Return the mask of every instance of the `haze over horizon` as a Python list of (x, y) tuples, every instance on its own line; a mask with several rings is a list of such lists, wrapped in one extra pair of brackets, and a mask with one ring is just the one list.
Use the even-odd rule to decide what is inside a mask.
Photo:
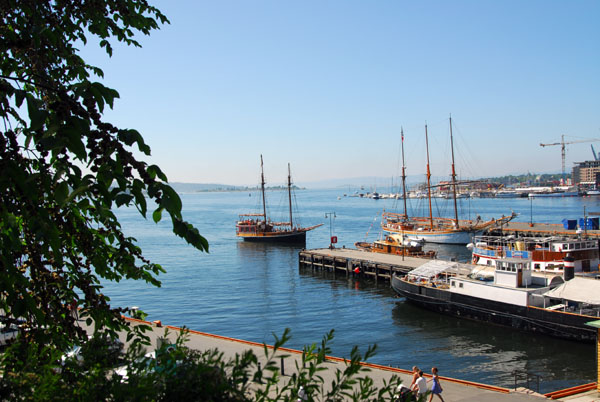
[[(140, 37), (141, 49), (115, 45), (112, 59), (94, 45), (81, 46), (84, 59), (104, 70), (103, 83), (118, 90), (121, 97), (106, 118), (122, 127), (138, 129), (154, 152), (149, 162), (161, 166), (171, 182), (255, 185), (258, 181), (262, 153), (270, 183), (284, 182), (289, 161), (296, 183), (359, 177), (397, 177), (400, 173), (400, 131), (404, 131), (407, 175), (425, 175), (424, 127), (427, 122), (432, 176), (446, 176), (450, 174), (448, 116), (452, 115), (457, 174), (463, 177), (492, 177), (523, 172), (561, 172), (561, 146), (540, 147), (539, 143), (557, 143), (564, 134), (567, 142), (600, 137), (600, 54), (598, 50), (600, 1), (565, 2), (536, 0), (527, 2), (429, 1), (416, 2), (383, 0), (378, 2), (340, 1), (294, 3), (260, 0), (255, 2), (159, 1), (152, 1), (172, 22), (148, 37)], [(593, 159), (590, 144), (600, 149), (600, 143), (589, 142), (567, 145), (566, 169), (569, 173), (574, 162)]]

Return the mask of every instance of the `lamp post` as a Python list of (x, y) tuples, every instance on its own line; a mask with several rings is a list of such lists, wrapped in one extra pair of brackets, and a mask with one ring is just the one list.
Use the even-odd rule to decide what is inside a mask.
[(334, 212), (329, 212), (325, 213), (325, 218), (329, 218), (330, 222), (330, 244), (329, 248), (332, 249), (335, 242), (337, 242), (337, 240), (336, 238), (334, 242), (334, 239), (332, 230), (333, 226), (332, 219), (334, 219), (336, 217), (336, 213)]
[(532, 214), (533, 214), (532, 210), (533, 211), (532, 207), (533, 197), (529, 197), (530, 201), (530, 227), (531, 227), (535, 226), (533, 224)]

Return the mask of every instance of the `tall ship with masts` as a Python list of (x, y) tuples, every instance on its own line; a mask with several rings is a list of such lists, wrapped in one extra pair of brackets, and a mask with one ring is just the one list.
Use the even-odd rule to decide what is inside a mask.
[(402, 133), (402, 154), (403, 164), (402, 171), (403, 187), (404, 213), (383, 212), (382, 217), (382, 229), (387, 232), (401, 234), (402, 237), (414, 240), (422, 240), (426, 242), (449, 244), (470, 244), (474, 235), (481, 235), (483, 231), (493, 226), (499, 226), (508, 222), (516, 216), (513, 212), (508, 216), (503, 216), (498, 219), (483, 221), (479, 217), (475, 220), (458, 219), (457, 194), (457, 183), (455, 170), (452, 125), (452, 120), (450, 116), (450, 141), (452, 162), (451, 167), (451, 177), (452, 197), (454, 204), (454, 218), (434, 217), (432, 211), (431, 196), (431, 175), (430, 170), (427, 125), (425, 125), (425, 132), (427, 163), (426, 173), (427, 181), (427, 194), (429, 209), (429, 217), (409, 217), (407, 212), (406, 199), (404, 152), (404, 137)]
[(236, 236), (241, 238), (245, 241), (264, 242), (299, 243), (305, 242), (307, 232), (324, 224), (320, 224), (308, 227), (301, 227), (295, 224), (293, 219), (292, 204), (292, 186), (290, 166), (288, 162), (288, 177), (287, 186), (289, 205), (289, 221), (285, 222), (275, 222), (270, 219), (267, 214), (265, 191), (265, 182), (263, 164), (263, 159), (261, 154), (261, 191), (262, 213), (254, 213), (240, 214), (239, 219), (236, 225)]

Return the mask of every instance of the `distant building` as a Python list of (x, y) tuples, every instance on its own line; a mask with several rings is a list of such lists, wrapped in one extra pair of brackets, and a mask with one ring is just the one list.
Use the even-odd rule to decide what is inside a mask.
[(598, 185), (600, 180), (600, 161), (593, 161), (577, 162), (573, 168), (572, 173), (573, 183), (577, 185), (586, 187)]

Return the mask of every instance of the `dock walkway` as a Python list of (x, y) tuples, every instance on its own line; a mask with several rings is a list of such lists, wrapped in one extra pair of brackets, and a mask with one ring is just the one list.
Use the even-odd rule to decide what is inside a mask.
[(581, 235), (596, 239), (600, 239), (600, 230), (586, 230), (582, 232), (579, 232), (575, 229), (565, 229), (562, 224), (536, 223), (531, 224), (528, 222), (516, 222), (512, 221), (500, 226), (494, 227), (487, 232), (496, 235), (502, 234), (506, 235), (511, 234), (523, 236), (558, 236), (577, 237)]
[[(469, 401), (478, 402), (507, 401), (530, 402), (547, 400), (543, 395), (535, 394), (531, 391), (522, 389), (516, 390), (459, 380), (441, 376), (440, 381), (443, 388), (443, 396), (445, 400), (450, 402)], [(206, 350), (216, 348), (223, 353), (225, 358), (234, 358), (236, 354), (240, 354), (247, 350), (252, 350), (264, 367), (265, 362), (263, 344), (195, 331), (189, 331), (187, 346), (197, 350)], [(411, 379), (411, 373), (407, 370), (374, 364), (363, 363), (371, 370), (368, 376), (373, 379), (376, 386), (381, 386), (394, 374), (400, 376), (406, 386), (410, 385)], [(281, 380), (285, 382), (295, 371), (296, 364), (301, 367), (302, 352), (298, 350), (283, 348), (280, 353), (290, 356), (284, 360), (284, 374)], [(163, 336), (166, 327), (170, 330), (169, 340), (174, 340), (180, 328), (169, 326), (158, 327), (148, 322), (128, 318), (134, 326), (143, 323), (152, 325), (152, 331), (148, 332), (153, 344), (157, 344), (159, 338)], [(343, 358), (329, 356), (326, 363), (327, 370), (318, 373), (325, 379), (324, 384), (330, 384), (335, 378), (336, 369), (344, 370), (345, 364)], [(407, 362), (408, 365), (419, 362)], [(591, 401), (594, 399), (586, 399), (585, 402)], [(279, 357), (275, 360), (279, 362)]]
[(339, 248), (329, 249), (322, 249), (304, 250), (299, 252), (299, 264), (300, 268), (315, 270), (325, 270), (336, 273), (342, 273), (347, 276), (360, 275), (371, 277), (376, 281), (383, 280), (389, 280), (394, 273), (405, 273), (426, 263), (428, 259), (423, 258), (403, 256), (357, 250), (353, 249)]

